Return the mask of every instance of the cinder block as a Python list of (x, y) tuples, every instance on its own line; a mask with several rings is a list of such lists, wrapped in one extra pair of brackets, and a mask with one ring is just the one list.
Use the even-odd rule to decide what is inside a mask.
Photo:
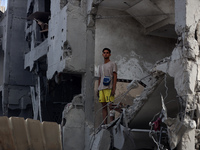
[(9, 119), (11, 124), (13, 136), (14, 141), (16, 148), (15, 150), (27, 150), (29, 149), (29, 145), (27, 137), (25, 122), (24, 118), (14, 117), (10, 117)]
[(9, 120), (7, 117), (0, 117), (0, 150), (15, 150), (15, 147), (12, 134), (11, 127)]
[(45, 134), (43, 134), (45, 139), (46, 145), (46, 149), (49, 150), (62, 150), (61, 138), (61, 134), (60, 125), (56, 124), (58, 123), (52, 122), (44, 122), (42, 123), (43, 129), (43, 133)]
[(42, 126), (40, 122), (41, 121), (30, 119), (26, 119), (26, 120), (27, 134), (30, 145), (30, 149), (33, 150), (45, 150), (45, 143), (43, 135)]

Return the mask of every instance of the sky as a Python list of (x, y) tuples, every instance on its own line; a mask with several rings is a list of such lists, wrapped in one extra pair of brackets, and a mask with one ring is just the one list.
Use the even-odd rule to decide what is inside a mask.
[(1, 0), (1, 5), (6, 7), (7, 9), (7, 0)]

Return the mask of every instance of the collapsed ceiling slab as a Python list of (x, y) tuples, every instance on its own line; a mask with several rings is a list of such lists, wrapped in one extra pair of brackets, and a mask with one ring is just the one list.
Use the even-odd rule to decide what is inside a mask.
[(129, 1), (119, 0), (115, 1), (109, 0), (105, 0), (100, 3), (99, 7), (103, 7), (109, 9), (115, 9), (127, 12), (130, 15), (140, 23), (145, 29), (145, 34), (150, 35), (168, 38), (177, 38), (177, 36), (175, 32), (175, 27), (174, 6), (174, 1), (172, 0), (164, 0), (160, 1), (156, 0), (137, 0), (133, 1), (127, 0)]
[(140, 2), (126, 10), (131, 16), (132, 16), (146, 28), (151, 26), (167, 18), (167, 15), (163, 14), (165, 13), (163, 12), (155, 5), (150, 1), (148, 0), (144, 0)]
[[(177, 93), (174, 87), (174, 83), (173, 78), (172, 78), (168, 76), (164, 76), (159, 84), (149, 96), (148, 94), (148, 99), (146, 99), (144, 104), (141, 108), (140, 110), (135, 116), (129, 123), (129, 127), (131, 128), (144, 129), (149, 129), (149, 124), (153, 119), (155, 115), (155, 114), (160, 113), (161, 109), (162, 109), (161, 100), (161, 96), (162, 94), (164, 98), (165, 96), (165, 103), (167, 107), (169, 114), (167, 114), (171, 117), (176, 117), (176, 116), (179, 111), (179, 100), (177, 96)], [(137, 105), (137, 101), (143, 101), (143, 96), (140, 100), (139, 96), (137, 99), (133, 101), (133, 104)], [(147, 92), (148, 91), (144, 91), (142, 92)], [(141, 94), (143, 95), (145, 93)]]

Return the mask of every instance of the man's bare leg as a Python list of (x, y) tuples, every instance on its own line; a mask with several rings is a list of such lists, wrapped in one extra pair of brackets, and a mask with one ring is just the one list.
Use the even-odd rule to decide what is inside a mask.
[(107, 103), (105, 102), (103, 102), (102, 105), (103, 108), (102, 111), (103, 116), (104, 124), (107, 124), (107, 117), (108, 113), (107, 106), (106, 107)]

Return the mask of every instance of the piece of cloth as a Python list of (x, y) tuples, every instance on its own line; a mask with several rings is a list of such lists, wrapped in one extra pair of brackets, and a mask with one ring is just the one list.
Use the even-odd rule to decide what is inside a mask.
[(160, 131), (161, 119), (162, 118), (158, 118), (157, 120), (153, 122), (154, 125), (153, 126), (155, 131)]
[(100, 91), (99, 92), (99, 102), (102, 102), (100, 103), (105, 102), (113, 102), (114, 100), (114, 96), (111, 96), (111, 89), (105, 89)]
[[(110, 61), (107, 63), (103, 64), (99, 66), (99, 77), (101, 77), (101, 79), (100, 84), (98, 88), (99, 91), (105, 89), (112, 89), (113, 83), (113, 72), (116, 72), (117, 74), (117, 66), (115, 62)], [(105, 76), (109, 76), (111, 79), (111, 81), (109, 85), (107, 86), (103, 85), (103, 80)]]

